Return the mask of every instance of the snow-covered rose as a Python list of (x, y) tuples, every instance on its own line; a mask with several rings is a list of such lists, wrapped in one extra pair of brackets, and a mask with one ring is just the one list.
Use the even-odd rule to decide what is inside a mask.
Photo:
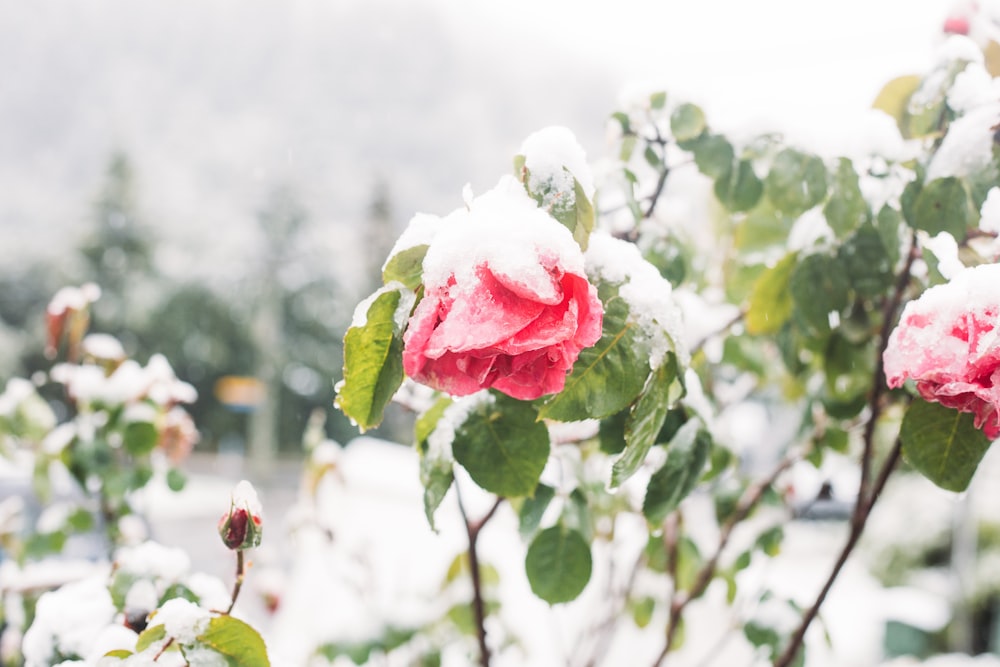
[(966, 269), (954, 276), (950, 282), (930, 288), (918, 299), (907, 304), (899, 323), (891, 335), (884, 356), (885, 373), (889, 387), (899, 387), (908, 379), (913, 379), (922, 398), (975, 415), (975, 425), (993, 440), (1000, 437), (1000, 306), (1000, 264), (988, 264)]
[(469, 206), (444, 217), (423, 262), (424, 296), (413, 313), (404, 337), (404, 370), (414, 380), (458, 397), (487, 388), (494, 388), (517, 399), (528, 400), (560, 391), (581, 350), (596, 343), (601, 334), (603, 312), (597, 293), (586, 277), (582, 252), (567, 229), (538, 207), (515, 179), (505, 176), (496, 188), (469, 202)]

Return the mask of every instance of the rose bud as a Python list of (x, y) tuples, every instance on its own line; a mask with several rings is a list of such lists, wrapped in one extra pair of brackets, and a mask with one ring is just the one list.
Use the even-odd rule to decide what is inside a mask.
[(232, 550), (243, 550), (259, 546), (261, 541), (262, 531), (261, 506), (255, 490), (248, 481), (243, 480), (232, 490), (230, 510), (220, 518), (218, 525), (218, 531), (226, 547)]

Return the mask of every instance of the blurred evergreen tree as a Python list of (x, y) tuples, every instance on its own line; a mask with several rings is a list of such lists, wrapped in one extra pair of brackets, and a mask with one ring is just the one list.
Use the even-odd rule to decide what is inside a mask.
[(153, 258), (153, 235), (149, 227), (142, 222), (137, 203), (135, 172), (131, 161), (124, 152), (116, 152), (111, 155), (106, 169), (104, 182), (93, 207), (92, 218), (93, 226), (78, 248), (84, 264), (80, 282), (94, 282), (102, 288), (102, 297), (93, 308), (94, 330), (111, 333), (121, 338), (128, 347), (136, 347), (135, 334), (145, 328), (157, 279)]

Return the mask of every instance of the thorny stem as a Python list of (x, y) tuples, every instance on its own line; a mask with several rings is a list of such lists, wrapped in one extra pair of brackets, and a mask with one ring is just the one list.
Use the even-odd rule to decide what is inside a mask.
[(232, 594), (231, 602), (228, 608), (224, 613), (226, 616), (230, 614), (235, 605), (241, 589), (245, 574), (244, 550), (236, 550), (237, 558), (236, 577)]
[(457, 486), (456, 491), (460, 512), (464, 520), (469, 543), (469, 564), (473, 587), (473, 598), (472, 605), (479, 646), (481, 667), (490, 667), (490, 653), (486, 640), (485, 617), (486, 616), (477, 546), (478, 537), (482, 529), (492, 518), (503, 501), (504, 497), (498, 497), (493, 505), (481, 519), (474, 522), (469, 519)]
[(808, 627), (815, 618), (840, 572), (859, 541), (871, 512), (898, 460), (901, 450), (901, 441), (897, 438), (873, 485), (871, 480), (874, 452), (874, 430), (883, 407), (881, 398), (885, 390), (884, 369), (882, 359), (905, 292), (909, 284), (913, 263), (920, 253), (915, 231), (911, 236), (910, 249), (904, 266), (897, 278), (892, 296), (883, 308), (883, 319), (879, 341), (872, 394), (869, 401), (869, 417), (865, 425), (860, 480), (857, 498), (850, 522), (850, 529), (847, 540), (825, 583), (818, 594), (813, 604), (803, 616), (784, 651), (773, 663), (774, 667), (787, 667), (794, 661), (801, 649)]
[[(666, 632), (666, 642), (661, 652), (652, 665), (656, 667), (660, 665), (672, 648), (686, 608), (688, 604), (702, 595), (714, 577), (720, 558), (728, 543), (736, 526), (747, 518), (760, 502), (766, 492), (776, 481), (781, 474), (801, 458), (801, 451), (787, 454), (767, 477), (751, 486), (745, 491), (733, 512), (721, 527), (717, 548), (711, 557), (697, 573), (694, 583), (688, 592), (676, 591), (671, 596), (670, 615)], [(676, 561), (676, 545), (673, 544), (674, 556), (667, 555), (669, 559)], [(669, 531), (665, 529), (665, 544), (668, 540), (667, 535)], [(672, 538), (676, 544), (676, 536)]]

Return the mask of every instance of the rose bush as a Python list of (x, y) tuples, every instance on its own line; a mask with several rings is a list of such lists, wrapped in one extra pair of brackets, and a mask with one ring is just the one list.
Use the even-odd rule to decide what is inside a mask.
[(886, 379), (889, 387), (901, 387), (907, 379), (913, 379), (922, 398), (974, 415), (975, 423), (991, 440), (1000, 437), (1000, 333), (997, 326), (1000, 313), (1000, 265), (990, 264), (966, 269), (958, 273), (950, 282), (930, 288), (918, 299), (908, 303), (896, 328), (891, 335), (884, 357)]
[(601, 336), (602, 308), (596, 289), (586, 279), (583, 256), (570, 231), (541, 209), (512, 177), (505, 177), (498, 186), (440, 221), (423, 263), (425, 293), (411, 317), (404, 339), (403, 366), (408, 376), (421, 383), (459, 397), (492, 387), (516, 399), (529, 400), (560, 391), (581, 350), (596, 343)]

